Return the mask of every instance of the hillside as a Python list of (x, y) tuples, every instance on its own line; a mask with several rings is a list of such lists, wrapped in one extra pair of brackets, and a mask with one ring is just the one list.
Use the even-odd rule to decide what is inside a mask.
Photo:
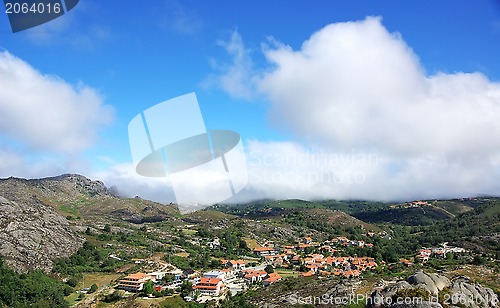
[(93, 181), (83, 176), (74, 174), (66, 174), (61, 176), (30, 180), (14, 178), (0, 180), (0, 194), (11, 200), (29, 202), (33, 200), (51, 206), (60, 214), (70, 219), (88, 219), (93, 221), (98, 220), (117, 219), (136, 223), (160, 221), (179, 215), (178, 209), (173, 205), (165, 205), (139, 198), (122, 198), (115, 195), (100, 181)]
[(435, 243), (442, 241), (448, 241), (453, 242), (465, 248), (481, 252), (490, 252), (496, 254), (500, 258), (500, 199), (496, 198), (483, 198), (480, 205), (476, 205), (474, 209), (457, 216), (452, 219), (438, 223), (435, 223), (422, 229), (427, 236), (420, 241), (427, 241)]
[(138, 223), (171, 220), (176, 220), (179, 214), (174, 205), (164, 205), (138, 198), (126, 199), (115, 196), (108, 190), (102, 182), (91, 180), (79, 175), (68, 174), (55, 177), (30, 180), (14, 178), (0, 179), (0, 253), (5, 259), (5, 263), (17, 271), (24, 272), (28, 270), (39, 269), (48, 271), (52, 268), (54, 260), (72, 255), (82, 246), (84, 239), (80, 232), (91, 226), (95, 228), (109, 224), (117, 224), (121, 222)]
[(400, 204), (391, 204), (384, 208), (371, 209), (353, 212), (352, 215), (362, 220), (373, 223), (389, 223), (403, 225), (411, 225), (415, 226), (424, 225), (430, 225), (435, 222), (451, 219), (461, 214), (465, 213), (474, 209), (474, 206), (478, 206), (482, 204), (475, 199), (454, 199), (452, 200), (443, 200), (421, 201), (408, 202)]
[(12, 195), (7, 198), (0, 193), (0, 253), (4, 258), (7, 265), (19, 272), (25, 272), (29, 270), (40, 269), (47, 271), (51, 269), (53, 265), (53, 261), (58, 258), (68, 257), (76, 252), (81, 246), (83, 242), (83, 238), (70, 228), (68, 221), (63, 217), (56, 213), (53, 208), (42, 203), (34, 198), (30, 199), (12, 200)]
[(368, 230), (373, 230), (380, 231), (380, 228), (372, 224), (360, 220), (343, 211), (335, 209), (335, 207), (350, 207), (355, 207), (355, 203), (351, 202), (333, 201), (323, 202), (307, 201), (295, 199), (289, 200), (263, 201), (244, 204), (224, 205), (216, 205), (206, 210), (214, 210), (248, 219), (271, 219), (274, 221), (279, 221), (297, 226), (308, 226), (319, 231), (324, 230), (329, 231), (333, 228), (340, 230), (359, 227)]

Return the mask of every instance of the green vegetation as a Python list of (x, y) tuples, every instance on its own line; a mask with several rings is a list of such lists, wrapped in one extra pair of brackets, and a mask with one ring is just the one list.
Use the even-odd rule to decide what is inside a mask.
[(255, 216), (260, 217), (264, 215), (271, 215), (278, 210), (289, 209), (324, 209), (339, 210), (349, 214), (361, 212), (380, 210), (389, 208), (390, 204), (380, 202), (348, 200), (307, 201), (295, 199), (289, 199), (291, 200), (265, 201), (261, 201), (244, 204), (220, 204), (209, 208), (226, 213), (241, 216), (247, 216), (251, 217)]
[(69, 286), (64, 284), (51, 278), (40, 271), (31, 272), (26, 274), (18, 274), (4, 265), (2, 258), (0, 258), (0, 306), (15, 307), (25, 307), (29, 306), (42, 307), (68, 307), (68, 303), (64, 300), (64, 296), (68, 295), (74, 290)]
[(89, 294), (93, 293), (98, 290), (98, 286), (96, 284), (92, 284), (88, 292)]
[(111, 303), (116, 302), (122, 299), (123, 297), (123, 292), (119, 290), (115, 290), (114, 292), (105, 296), (103, 300), (106, 303)]
[(227, 297), (223, 302), (222, 300), (220, 307), (223, 308), (256, 308), (257, 306), (252, 304), (248, 302), (248, 299), (255, 295), (255, 291), (251, 290), (249, 290), (249, 291), (237, 293), (235, 296), (231, 296)]
[(154, 287), (154, 283), (150, 280), (149, 280), (145, 283), (144, 283), (142, 292), (146, 295), (149, 295), (153, 293), (153, 291), (155, 291)]
[(69, 258), (57, 260), (54, 265), (53, 272), (60, 273), (65, 275), (72, 276), (85, 272), (111, 272), (118, 267), (126, 263), (108, 257), (104, 251), (89, 243), (90, 242), (85, 242), (78, 252)]
[(374, 211), (358, 212), (353, 214), (353, 216), (361, 220), (371, 223), (382, 223), (380, 222), (404, 225), (414, 225), (412, 226), (430, 225), (437, 221), (442, 221), (454, 217), (439, 207), (424, 206), (423, 207), (413, 208), (404, 208), (386, 209)]
[(420, 244), (429, 246), (444, 242), (453, 242), (465, 244), (473, 242), (473, 246), (477, 248), (477, 252), (485, 251), (483, 252), (490, 252), (494, 258), (500, 259), (500, 244), (492, 235), (500, 233), (500, 199), (494, 198), (487, 200), (484, 204), (477, 206), (472, 210), (464, 213), (453, 219), (438, 223), (435, 223), (427, 227), (416, 228), (415, 232), (421, 232), (417, 239)]

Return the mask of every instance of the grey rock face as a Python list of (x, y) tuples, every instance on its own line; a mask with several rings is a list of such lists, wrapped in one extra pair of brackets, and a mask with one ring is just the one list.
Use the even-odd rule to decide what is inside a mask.
[[(419, 271), (409, 277), (404, 281), (399, 281), (394, 284), (385, 286), (372, 292), (368, 307), (378, 307), (387, 306), (393, 308), (439, 308), (443, 306), (437, 302), (438, 295), (440, 294), (444, 304), (449, 307), (464, 307), (477, 308), (481, 307), (490, 308), (499, 307), (499, 301), (497, 296), (493, 290), (472, 282), (466, 277), (459, 277), (451, 280), (442, 275), (429, 273)], [(402, 303), (393, 302), (394, 297), (400, 290), (409, 289), (415, 289), (419, 288), (427, 291), (433, 300), (429, 301), (425, 298), (419, 301), (410, 301)]]
[(470, 282), (469, 278), (463, 277), (459, 277), (453, 280), (450, 288), (452, 295), (448, 300), (451, 304), (455, 305), (460, 304), (473, 308), (480, 307), (499, 307), (499, 300), (497, 296), (491, 288), (485, 288), (478, 284)]
[(439, 294), (437, 293), (450, 285), (449, 279), (441, 275), (435, 274), (427, 274), (422, 271), (418, 271), (413, 275), (407, 278), (407, 282), (411, 284), (412, 286), (417, 287), (422, 287), (430, 293), (434, 295)]
[(5, 263), (18, 272), (24, 272), (35, 269), (40, 269), (46, 272), (52, 268), (54, 259), (70, 256), (78, 250), (83, 243), (83, 239), (70, 229), (69, 225), (66, 219), (56, 213), (54, 209), (39, 202), (10, 201), (3, 196), (0, 196), (0, 254), (4, 256)]

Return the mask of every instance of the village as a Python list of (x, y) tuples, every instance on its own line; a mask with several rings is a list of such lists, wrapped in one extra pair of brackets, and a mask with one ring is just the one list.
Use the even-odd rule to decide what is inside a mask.
[[(351, 279), (361, 277), (365, 271), (372, 271), (381, 265), (388, 265), (382, 260), (379, 265), (372, 257), (353, 255), (344, 255), (345, 248), (373, 248), (374, 244), (369, 242), (371, 238), (378, 237), (391, 238), (387, 233), (383, 232), (367, 232), (363, 234), (367, 240), (356, 240), (350, 239), (345, 236), (337, 236), (325, 241), (317, 242), (311, 237), (304, 237), (294, 244), (279, 245), (272, 241), (267, 241), (252, 249), (253, 257), (243, 256), (239, 259), (218, 259), (219, 268), (206, 271), (189, 269), (181, 270), (173, 264), (156, 259), (133, 259), (136, 264), (146, 263), (148, 268), (155, 269), (147, 272), (135, 272), (120, 279), (115, 287), (131, 294), (143, 291), (144, 285), (148, 283), (153, 285), (154, 290), (150, 296), (180, 293), (183, 287), (184, 300), (202, 303), (209, 301), (216, 301), (225, 299), (229, 295), (234, 295), (249, 288), (266, 287), (281, 280), (286, 276), (301, 277), (338, 277), (342, 279)], [(413, 266), (415, 261), (425, 263), (431, 258), (446, 258), (446, 254), (467, 252), (462, 248), (449, 246), (447, 242), (437, 247), (421, 248), (411, 260), (401, 258), (399, 264), (406, 266)], [(205, 244), (215, 250), (220, 244), (220, 239), (216, 237)]]
[[(359, 277), (365, 272), (374, 270), (379, 266), (373, 257), (351, 255), (341, 256), (344, 247), (363, 248), (373, 248), (373, 244), (363, 240), (352, 240), (344, 236), (338, 236), (322, 242), (315, 242), (312, 237), (304, 237), (299, 242), (288, 245), (278, 245), (271, 241), (267, 241), (252, 250), (253, 258), (247, 256), (237, 260), (225, 259), (220, 259), (219, 268), (206, 271), (200, 271), (189, 269), (181, 270), (172, 264), (157, 260), (135, 259), (136, 263), (144, 262), (149, 264), (149, 268), (154, 267), (155, 271), (133, 273), (120, 279), (116, 288), (133, 294), (142, 291), (146, 282), (154, 285), (154, 294), (172, 294), (180, 291), (184, 284), (190, 288), (184, 294), (184, 300), (189, 301), (195, 300), (200, 303), (220, 300), (252, 287), (265, 287), (283, 279), (285, 275), (296, 277), (326, 276), (338, 277), (342, 279), (351, 279)], [(369, 239), (377, 236), (388, 237), (385, 232), (368, 232), (364, 235)], [(442, 251), (456, 250), (458, 248), (445, 246), (433, 250), (435, 255)], [(215, 245), (219, 242), (218, 238), (214, 238), (210, 243)], [(418, 257), (429, 250), (424, 248), (419, 253)], [(381, 265), (385, 265), (386, 261), (381, 261)]]

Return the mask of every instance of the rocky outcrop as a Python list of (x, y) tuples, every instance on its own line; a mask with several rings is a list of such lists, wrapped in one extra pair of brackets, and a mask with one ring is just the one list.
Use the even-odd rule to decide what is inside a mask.
[(11, 201), (0, 195), (0, 254), (4, 256), (4, 260), (10, 267), (19, 272), (25, 272), (29, 270), (40, 269), (46, 272), (52, 268), (55, 259), (69, 256), (76, 252), (81, 246), (84, 240), (71, 229), (66, 219), (56, 213), (54, 209), (40, 202), (35, 198), (18, 201)]
[(413, 275), (408, 277), (406, 281), (414, 287), (419, 287), (424, 289), (433, 295), (436, 295), (445, 288), (450, 286), (450, 281), (447, 277), (433, 273), (427, 274), (422, 271), (418, 271)]
[(40, 179), (23, 179), (11, 177), (7, 179), (0, 179), (0, 252), (9, 266), (19, 272), (35, 269), (50, 270), (55, 259), (69, 256), (76, 252), (83, 242), (83, 238), (74, 230), (86, 230), (88, 226), (102, 226), (116, 220), (126, 221), (137, 223), (162, 221), (168, 219), (172, 220), (179, 210), (173, 205), (165, 205), (138, 198), (129, 199), (117, 197), (114, 193), (107, 188), (103, 182), (89, 179), (81, 175), (73, 174), (66, 174), (58, 176)]
[(88, 221), (104, 223), (112, 219), (119, 219), (135, 223), (154, 222), (171, 219), (180, 212), (174, 204), (165, 205), (139, 198), (130, 199), (118, 197), (115, 193), (108, 189), (103, 182), (89, 179), (81, 175), (75, 174), (65, 174), (59, 176), (40, 179), (33, 179), (29, 180), (16, 178), (0, 179), (0, 194), (11, 201), (31, 203), (34, 199), (41, 203), (51, 206), (65, 217), (69, 216), (73, 218), (79, 217)]
[(467, 277), (457, 277), (450, 280), (446, 277), (442, 275), (433, 273), (426, 273), (422, 271), (418, 271), (413, 275), (409, 276), (406, 280), (399, 281), (391, 284), (385, 284), (373, 291), (370, 298), (368, 307), (413, 308), (438, 308), (443, 307), (442, 303), (447, 307), (464, 307), (477, 308), (481, 307), (490, 308), (498, 307), (499, 301), (497, 296), (492, 289), (484, 287), (476, 283), (471, 282)]
[(499, 300), (497, 296), (491, 288), (485, 288), (478, 284), (470, 281), (470, 278), (462, 276), (454, 279), (453, 280), (450, 287), (450, 290), (453, 296), (450, 298), (450, 302), (457, 304), (462, 304), (468, 307), (499, 307)]

